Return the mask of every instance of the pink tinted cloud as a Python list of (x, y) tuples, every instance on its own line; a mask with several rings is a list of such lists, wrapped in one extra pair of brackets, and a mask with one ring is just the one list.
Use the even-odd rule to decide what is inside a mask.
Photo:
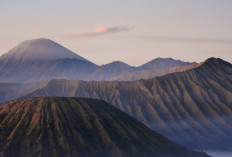
[(69, 39), (76, 38), (93, 37), (94, 37), (107, 34), (116, 33), (128, 31), (130, 31), (134, 28), (133, 27), (127, 26), (116, 26), (110, 27), (103, 26), (99, 27), (96, 27), (94, 31), (90, 32), (81, 32), (77, 33), (69, 34), (64, 35), (63, 38)]
[(110, 27), (99, 27), (95, 28), (95, 31), (93, 32), (98, 33), (104, 33), (108, 32), (109, 28)]

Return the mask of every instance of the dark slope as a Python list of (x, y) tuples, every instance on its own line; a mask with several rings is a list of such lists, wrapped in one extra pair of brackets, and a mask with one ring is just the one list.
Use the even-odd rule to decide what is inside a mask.
[(189, 65), (194, 63), (184, 62), (179, 60), (175, 60), (171, 58), (157, 58), (155, 59), (150, 61), (138, 67), (139, 69), (146, 70), (163, 70), (179, 66), (184, 66)]
[(156, 133), (141, 123), (117, 109), (103, 101), (91, 99), (71, 98), (55, 98), (31, 98), (11, 101), (0, 108), (0, 156), (23, 156), (21, 157), (29, 156), (70, 156), (117, 157), (123, 156), (140, 157), (152, 156), (163, 157), (169, 157), (173, 156), (177, 157), (190, 157), (207, 156), (203, 154), (188, 150), (175, 144)]
[(102, 99), (110, 103), (148, 125), (153, 129), (172, 140), (182, 145), (194, 148), (225, 149), (232, 149), (232, 138), (231, 134), (232, 128), (232, 65), (220, 59), (211, 58), (199, 67), (194, 69), (179, 73), (175, 73), (160, 77), (148, 80), (143, 80), (131, 82), (89, 82), (79, 81), (57, 80), (53, 80), (45, 87), (37, 90), (28, 96), (76, 96), (96, 98)]

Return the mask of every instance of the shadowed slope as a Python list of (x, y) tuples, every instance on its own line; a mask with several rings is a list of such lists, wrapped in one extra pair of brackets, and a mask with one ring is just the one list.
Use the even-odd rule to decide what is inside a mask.
[(231, 138), (232, 125), (232, 65), (220, 59), (210, 58), (199, 67), (194, 69), (179, 73), (167, 74), (169, 75), (148, 80), (142, 80), (131, 82), (89, 82), (79, 81), (57, 80), (53, 80), (45, 87), (40, 89), (27, 96), (76, 96), (96, 98), (102, 99), (108, 102), (146, 124), (159, 133), (180, 144), (186, 146), (193, 148), (226, 149), (232, 149), (232, 136)]
[(207, 156), (203, 154), (188, 150), (175, 144), (156, 133), (141, 123), (117, 109), (103, 101), (91, 99), (71, 98), (27, 98), (29, 99), (16, 100), (12, 101), (0, 108), (0, 156), (71, 156), (114, 157), (127, 156), (136, 157), (134, 156), (142, 157), (150, 156), (165, 157), (190, 157)]

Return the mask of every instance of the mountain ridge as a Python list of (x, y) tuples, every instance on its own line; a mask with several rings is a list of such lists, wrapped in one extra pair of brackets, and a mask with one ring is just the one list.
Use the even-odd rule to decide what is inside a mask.
[(177, 72), (181, 72), (195, 68), (196, 68), (202, 64), (202, 63), (196, 63), (187, 65), (179, 66), (178, 66), (171, 68), (163, 70), (146, 70), (134, 71), (126, 73), (121, 74), (107, 79), (107, 81), (133, 81), (143, 79), (150, 79), (155, 77), (164, 76), (164, 75)]
[[(37, 90), (26, 96), (66, 96), (87, 97), (91, 98), (102, 99), (118, 108), (144, 123), (166, 137), (184, 146), (197, 149), (207, 148), (210, 149), (230, 149), (232, 145), (230, 133), (232, 129), (231, 117), (232, 115), (232, 86), (231, 82), (232, 78), (232, 71), (231, 64), (214, 58), (208, 60), (198, 67), (187, 71), (169, 74), (151, 79), (134, 81), (130, 82), (108, 81), (95, 81), (87, 82), (83, 81), (57, 80), (52, 80), (47, 86)], [(221, 64), (207, 64), (215, 61)], [(219, 141), (216, 143), (212, 141)]]

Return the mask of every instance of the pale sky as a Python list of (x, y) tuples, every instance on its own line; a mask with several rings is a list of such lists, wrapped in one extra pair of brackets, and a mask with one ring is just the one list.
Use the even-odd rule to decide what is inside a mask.
[(169, 57), (186, 61), (193, 61), (200, 62), (209, 57), (219, 57), (232, 63), (232, 0), (64, 0), (41, 0), (37, 1), (27, 0), (0, 0), (0, 55), (5, 53), (18, 44), (25, 40), (40, 38), (48, 38), (57, 42), (87, 59), (100, 65), (119, 60), (135, 66), (142, 64), (157, 57)]

